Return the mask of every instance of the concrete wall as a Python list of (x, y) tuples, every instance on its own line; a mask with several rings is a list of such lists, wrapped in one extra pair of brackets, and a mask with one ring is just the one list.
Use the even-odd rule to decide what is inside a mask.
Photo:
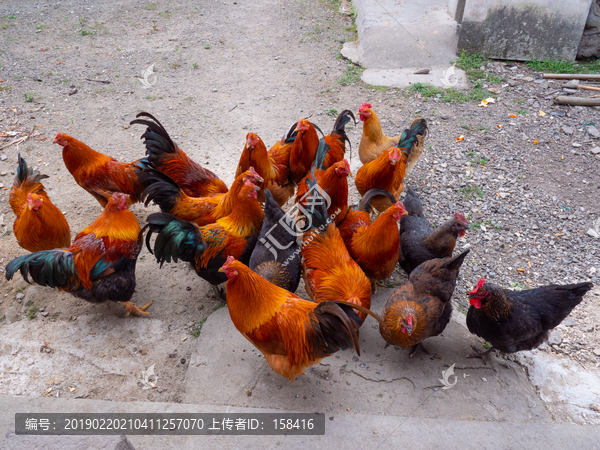
[[(459, 54), (463, 49), (473, 53), (479, 53), (491, 58), (514, 60), (548, 59), (575, 60), (592, 0), (466, 0), (458, 45)], [(458, 4), (461, 0), (449, 0)]]

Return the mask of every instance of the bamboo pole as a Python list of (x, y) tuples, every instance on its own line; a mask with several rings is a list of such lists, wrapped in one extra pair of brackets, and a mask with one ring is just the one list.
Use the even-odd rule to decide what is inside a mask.
[(579, 97), (563, 96), (559, 96), (554, 99), (554, 103), (559, 104), (579, 106), (600, 106), (600, 98), (587, 98)]

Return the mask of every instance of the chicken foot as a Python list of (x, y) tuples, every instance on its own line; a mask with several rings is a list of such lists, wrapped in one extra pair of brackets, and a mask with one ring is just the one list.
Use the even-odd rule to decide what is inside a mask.
[(422, 350), (424, 352), (429, 355), (430, 355), (430, 352), (424, 347), (422, 343), (418, 343), (412, 347), (410, 352), (409, 354), (409, 358), (412, 358), (418, 349), (420, 347)]
[(496, 349), (493, 347), (491, 347), (487, 350), (483, 352), (478, 352), (478, 349), (473, 346), (472, 345), (473, 351), (474, 349), (477, 353), (465, 356), (467, 357), (465, 358), (480, 358), (484, 360), (486, 360), (490, 352), (491, 352)]
[(148, 302), (147, 304), (141, 307), (139, 307), (131, 302), (129, 301), (125, 301), (127, 302), (121, 302), (127, 309), (126, 316), (130, 315), (132, 313), (140, 315), (150, 315), (150, 313), (144, 311), (154, 302), (152, 301)]

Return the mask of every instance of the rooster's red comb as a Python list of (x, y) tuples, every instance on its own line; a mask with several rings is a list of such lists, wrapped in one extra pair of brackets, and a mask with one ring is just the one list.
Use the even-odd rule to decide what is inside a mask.
[(454, 215), (454, 217), (462, 223), (466, 225), (467, 223), (468, 225), (468, 221), (464, 215), (458, 212), (457, 211)]
[(472, 295), (476, 294), (479, 289), (483, 287), (486, 281), (484, 278), (481, 278), (478, 282), (476, 287), (470, 292), (470, 295)]
[(369, 108), (369, 109), (373, 107), (372, 106), (370, 103), (366, 102), (364, 102), (359, 108), (359, 112), (361, 112), (366, 109)]
[(222, 267), (225, 268), (229, 267), (235, 260), (234, 256), (228, 256), (226, 261), (223, 265)]

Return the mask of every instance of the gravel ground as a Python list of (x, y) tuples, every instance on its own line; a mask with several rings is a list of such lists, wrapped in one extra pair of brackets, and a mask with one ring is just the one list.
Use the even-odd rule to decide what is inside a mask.
[[(427, 117), (430, 127), (425, 153), (404, 184), (418, 190), (432, 224), (440, 224), (458, 211), (468, 215), (473, 226), (456, 250), (472, 249), (457, 286), (455, 297), (459, 311), (467, 312), (467, 294), (482, 275), (496, 284), (518, 288), (591, 280), (597, 286), (553, 335), (547, 351), (567, 356), (586, 366), (600, 366), (600, 289), (600, 202), (600, 142), (592, 123), (600, 124), (597, 108), (554, 106), (551, 96), (561, 89), (562, 82), (543, 81), (523, 64), (489, 63), (484, 70), (506, 80), (483, 87), (496, 91), (497, 99), (485, 109), (476, 102), (444, 103), (439, 97), (425, 98), (413, 91), (370, 87), (361, 82), (339, 83), (348, 79), (347, 62), (338, 55), (343, 42), (353, 38), (350, 17), (339, 14), (333, 2), (272, 1), (239, 1), (199, 6), (190, 1), (141, 3), (125, 0), (113, 2), (5, 2), (0, 5), (2, 62), (0, 69), (0, 132), (0, 147), (33, 130), (30, 140), (0, 150), (0, 267), (23, 252), (10, 231), (15, 218), (7, 203), (19, 151), (32, 166), (51, 176), (45, 183), (51, 198), (65, 213), (74, 236), (99, 214), (99, 205), (78, 187), (64, 167), (58, 146), (50, 144), (57, 131), (65, 132), (120, 160), (138, 159), (145, 151), (139, 139), (142, 129), (127, 125), (142, 109), (157, 116), (185, 151), (230, 183), (248, 130), (256, 131), (270, 147), (297, 118), (308, 116), (327, 133), (335, 117), (327, 114), (332, 108), (356, 110), (365, 100), (372, 103), (388, 135), (398, 134), (416, 117)], [(182, 265), (166, 265), (160, 272), (152, 258), (141, 256), (138, 266), (139, 303), (153, 296), (152, 317), (164, 321), (154, 340), (167, 339), (171, 330), (182, 331), (170, 341), (171, 350), (159, 356), (168, 362), (174, 348), (187, 358), (190, 344), (181, 338), (219, 304), (210, 295), (208, 286)], [(111, 305), (90, 305), (64, 294), (55, 294), (50, 305), (36, 294), (40, 311), (28, 326), (72, 321), (87, 314), (108, 322), (118, 309)], [(0, 285), (0, 330), (28, 318), (21, 302), (29, 287), (20, 278)], [(115, 395), (111, 387), (119, 378), (110, 378), (93, 392), (100, 398), (129, 399), (133, 390)], [(147, 66), (155, 63), (156, 85), (145, 90), (138, 79)], [(353, 146), (352, 171), (361, 165), (357, 155), (361, 124), (348, 132)], [(0, 382), (2, 392), (36, 393), (23, 377), (18, 392)], [(132, 207), (141, 222), (156, 208)], [(171, 397), (135, 395), (142, 400), (179, 400), (177, 391)], [(127, 343), (137, 358), (143, 341)], [(396, 270), (389, 283), (403, 282), (405, 275)], [(351, 180), (351, 203), (360, 199)], [(172, 371), (180, 379), (186, 365)]]

